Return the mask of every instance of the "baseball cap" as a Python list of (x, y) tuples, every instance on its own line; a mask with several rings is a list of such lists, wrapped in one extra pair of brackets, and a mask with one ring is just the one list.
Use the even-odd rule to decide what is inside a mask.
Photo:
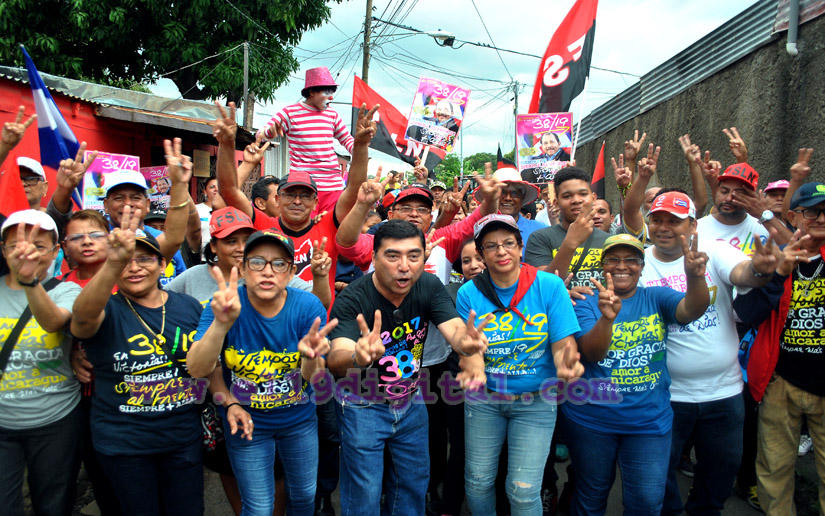
[(394, 202), (397, 196), (401, 189), (394, 189), (387, 192), (382, 201), (382, 205), (386, 208), (389, 208)]
[[(521, 190), (522, 196), (522, 205), (528, 205), (534, 202), (538, 198), (540, 191), (536, 186), (523, 180), (519, 172), (513, 166), (506, 166), (497, 169), (493, 175), (493, 178), (500, 182), (506, 182), (512, 187), (517, 187)], [(483, 201), (479, 188), (475, 188), (474, 195), (479, 202)]]
[(266, 229), (268, 230), (258, 231), (252, 234), (248, 239), (244, 248), (244, 258), (246, 258), (250, 250), (255, 246), (263, 242), (272, 242), (281, 245), (287, 252), (290, 259), (294, 259), (294, 245), (292, 239), (276, 229)]
[(602, 259), (604, 258), (604, 254), (610, 249), (620, 246), (625, 246), (630, 247), (635, 250), (644, 258), (644, 247), (641, 241), (631, 235), (624, 233), (620, 234), (614, 235), (607, 237), (603, 246)]
[(26, 168), (30, 170), (41, 177), (45, 182), (46, 178), (45, 172), (41, 164), (37, 161), (31, 158), (25, 157), (17, 157), (17, 163), (18, 167)]
[(209, 225), (210, 237), (223, 238), (240, 229), (255, 229), (249, 216), (243, 212), (233, 207), (226, 207), (212, 212)]
[(521, 235), (517, 224), (512, 216), (500, 214), (490, 214), (481, 218), (475, 223), (473, 232), (475, 244), (479, 247), (484, 235), (496, 229), (504, 229), (513, 232), (517, 235)]
[(0, 230), (0, 235), (5, 239), (7, 229), (22, 223), (23, 224), (33, 226), (39, 224), (41, 231), (51, 231), (54, 237), (54, 241), (57, 242), (59, 237), (57, 227), (55, 221), (47, 214), (38, 210), (28, 209), (14, 212), (4, 221)]
[(304, 186), (311, 189), (317, 193), (318, 189), (315, 182), (307, 172), (299, 171), (291, 171), (285, 179), (279, 184), (278, 191), (279, 192), (294, 186)]
[(148, 247), (158, 255), (162, 256), (159, 244), (155, 237), (154, 237), (147, 232), (141, 229), (135, 229), (136, 239), (136, 244), (142, 244)]
[(431, 208), (433, 205), (433, 196), (431, 191), (427, 188), (421, 185), (412, 185), (401, 190), (396, 197), (392, 205), (393, 206), (397, 205), (400, 202), (415, 197), (422, 198)]
[(140, 172), (132, 170), (120, 170), (102, 175), (103, 185), (107, 197), (111, 189), (124, 185), (130, 185), (135, 186), (141, 189), (145, 192), (148, 189), (145, 178)]
[(675, 191), (671, 191), (657, 196), (654, 200), (649, 213), (662, 212), (669, 213), (681, 219), (690, 218), (696, 218), (696, 211), (694, 203), (686, 194)]
[(825, 201), (825, 184), (818, 182), (811, 182), (803, 185), (793, 193), (790, 203), (790, 209), (793, 210), (800, 206), (806, 208), (814, 206)]
[(765, 188), (763, 192), (767, 192), (773, 190), (788, 189), (790, 185), (789, 181), (783, 179), (769, 183)]
[(166, 211), (162, 210), (150, 210), (147, 214), (143, 219), (144, 221), (159, 220), (165, 220), (167, 215)]
[(718, 176), (718, 181), (722, 181), (728, 179), (734, 179), (743, 183), (752, 190), (756, 192), (759, 176), (758, 172), (746, 163), (737, 163), (727, 167), (723, 173)]
[(447, 189), (446, 185), (444, 182), (440, 181), (434, 181), (430, 186), (430, 190), (432, 190), (434, 188), (439, 187), (445, 190)]

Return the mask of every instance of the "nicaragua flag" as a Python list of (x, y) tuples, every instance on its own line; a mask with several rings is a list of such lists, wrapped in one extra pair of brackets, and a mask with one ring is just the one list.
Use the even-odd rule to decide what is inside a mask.
[[(57, 170), (62, 159), (75, 159), (80, 144), (60, 112), (44, 83), (32, 60), (22, 44), (20, 46), (24, 56), (36, 109), (41, 158), (40, 162)], [(71, 195), (78, 207), (82, 207), (82, 191), (79, 185)]]

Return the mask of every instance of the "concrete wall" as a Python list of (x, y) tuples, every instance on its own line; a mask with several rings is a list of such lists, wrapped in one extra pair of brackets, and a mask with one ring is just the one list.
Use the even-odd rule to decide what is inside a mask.
[(617, 157), (623, 151), (623, 142), (632, 137), (635, 129), (648, 132), (648, 141), (662, 147), (658, 176), (651, 185), (684, 188), (688, 193), (692, 191), (686, 163), (678, 141), (679, 136), (688, 133), (694, 143), (711, 152), (712, 159), (720, 160), (725, 168), (734, 161), (722, 128), (737, 127), (749, 150), (749, 162), (760, 174), (760, 188), (769, 182), (788, 177), (790, 167), (796, 160), (799, 147), (814, 147), (811, 179), (825, 182), (825, 61), (825, 15), (800, 26), (799, 37), (799, 55), (793, 58), (785, 52), (786, 33), (711, 77), (578, 148), (576, 152), (577, 163), (586, 170), (592, 172), (601, 144), (605, 139), (606, 195), (611, 204), (618, 206), (618, 190), (613, 179), (610, 157)]

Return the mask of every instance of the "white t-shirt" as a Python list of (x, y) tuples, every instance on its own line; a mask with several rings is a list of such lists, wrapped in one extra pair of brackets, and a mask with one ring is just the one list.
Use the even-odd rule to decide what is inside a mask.
[[(735, 323), (732, 302), (733, 285), (730, 280), (731, 273), (736, 265), (748, 259), (744, 253), (723, 242), (699, 238), (699, 250), (708, 254), (706, 278), (710, 293), (710, 304), (704, 315), (688, 325), (671, 324), (668, 329), (667, 352), (667, 365), (672, 381), (670, 389), (672, 401), (696, 403), (724, 399), (739, 394), (743, 387), (741, 370), (738, 361), (739, 341)], [(685, 292), (687, 287), (682, 257), (671, 262), (663, 262), (655, 258), (652, 247), (645, 251), (645, 265), (639, 282), (645, 286), (666, 286), (680, 292)]]
[(212, 208), (203, 203), (196, 204), (196, 208), (201, 222), (202, 236), (202, 247), (206, 245), (210, 240), (210, 224), (211, 214)]
[(759, 223), (757, 219), (750, 215), (746, 215), (746, 218), (741, 223), (734, 225), (727, 225), (720, 222), (711, 214), (701, 218), (697, 222), (697, 230), (700, 240), (706, 239), (723, 240), (745, 253), (747, 257), (753, 256), (755, 249), (753, 239), (757, 234), (760, 238), (762, 244), (766, 243), (769, 233), (765, 227)]

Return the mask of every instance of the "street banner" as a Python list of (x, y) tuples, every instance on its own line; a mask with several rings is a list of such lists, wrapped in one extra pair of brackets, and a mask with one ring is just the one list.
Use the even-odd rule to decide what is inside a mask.
[(551, 181), (557, 171), (566, 166), (570, 159), (569, 151), (572, 146), (572, 137), (573, 117), (571, 112), (559, 113), (521, 114), (516, 116), (517, 147), (516, 154), (518, 169), (523, 179), (532, 183), (546, 183)]
[(421, 78), (413, 102), (406, 130), (407, 139), (412, 140), (441, 149), (447, 152), (452, 151), (463, 118), (470, 93), (468, 90), (430, 78)]

